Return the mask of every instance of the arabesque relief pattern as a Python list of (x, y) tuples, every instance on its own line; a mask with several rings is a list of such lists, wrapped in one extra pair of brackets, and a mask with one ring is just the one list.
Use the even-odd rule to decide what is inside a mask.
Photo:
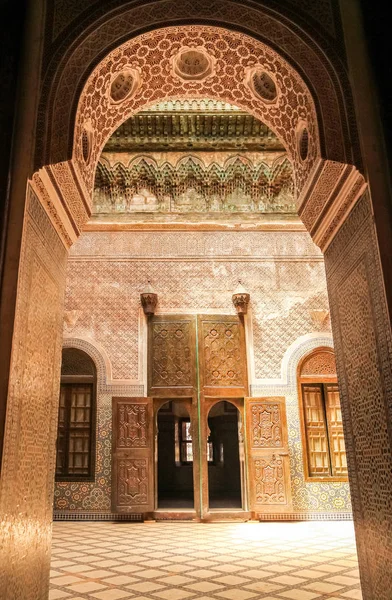
[(336, 365), (334, 353), (325, 351), (326, 352), (320, 352), (306, 359), (302, 365), (301, 372), (301, 376), (307, 376), (314, 377), (318, 375), (327, 376), (336, 376)]
[(175, 153), (175, 165), (171, 156), (166, 155), (160, 164), (150, 156), (138, 155), (130, 157), (128, 165), (118, 161), (110, 165), (111, 156), (103, 156), (98, 163), (94, 186), (94, 201), (93, 210), (95, 214), (122, 214), (133, 215), (142, 212), (145, 219), (151, 212), (157, 216), (161, 213), (168, 214), (199, 213), (225, 213), (226, 218), (232, 213), (265, 213), (295, 213), (294, 182), (291, 164), (284, 155), (279, 156), (271, 166), (263, 161), (252, 160), (253, 156), (239, 154), (232, 156), (222, 164), (219, 154), (214, 153), (214, 161), (210, 164), (205, 163), (202, 156), (181, 153)]
[[(335, 29), (333, 7), (333, 1), (329, 0), (319, 0), (316, 8), (311, 0), (287, 0), (283, 2), (280, 0), (279, 5), (284, 12), (286, 6), (293, 7), (297, 14), (299, 10), (302, 18), (306, 17), (316, 21), (327, 32), (332, 35), (335, 33)], [(53, 31), (52, 36), (54, 41), (61, 32), (81, 15), (87, 9), (91, 9), (95, 3), (95, 7), (99, 6), (99, 0), (86, 0), (81, 4), (77, 3), (72, 0), (53, 0), (53, 10), (52, 21), (47, 25), (53, 27)], [(120, 3), (118, 0), (111, 3), (113, 7)]]
[(356, 518), (356, 536), (360, 556), (366, 557), (369, 569), (364, 566), (361, 576), (364, 596), (380, 600), (388, 600), (392, 586), (392, 573), (388, 566), (392, 549), (389, 527), (392, 511), (391, 478), (392, 462), (391, 455), (386, 453), (391, 444), (391, 424), (392, 372), (391, 364), (392, 346), (389, 320), (377, 247), (376, 236), (369, 195), (365, 194), (357, 204), (326, 253), (326, 266), (332, 313), (334, 318), (334, 335), (337, 352), (337, 369), (340, 382), (341, 402), (354, 514)]
[[(270, 48), (246, 35), (206, 26), (186, 26), (181, 28), (171, 27), (150, 32), (127, 42), (113, 51), (97, 66), (81, 94), (75, 128), (74, 159), (88, 189), (92, 191), (95, 167), (104, 144), (114, 130), (128, 117), (142, 108), (163, 98), (192, 96), (218, 98), (242, 107), (268, 125), (282, 141), (294, 165), (297, 189), (301, 190), (317, 157), (319, 145), (317, 122), (313, 100), (302, 80), (282, 58)], [(183, 78), (173, 65), (184, 48), (192, 49), (211, 62), (211, 68), (206, 77)], [(267, 102), (258, 96), (247, 83), (247, 73), (259, 66), (276, 81), (277, 95), (275, 100)], [(110, 95), (113, 80), (123, 69), (128, 69), (135, 81), (135, 89), (121, 103), (113, 102)], [(306, 122), (309, 134), (308, 145), (305, 160), (300, 157), (297, 136), (298, 126)]]
[(284, 466), (282, 458), (275, 454), (270, 455), (254, 460), (255, 492), (255, 503), (261, 510), (263, 506), (269, 505), (278, 506), (287, 504), (287, 498), (285, 490), (284, 475)]
[[(23, 234), (14, 338), (19, 341), (14, 346), (11, 369), (1, 480), (0, 512), (3, 540), (0, 559), (0, 598), (26, 598), (26, 589), (30, 589), (30, 598), (46, 598), (48, 591), (48, 580), (42, 577), (42, 571), (49, 570), (51, 533), (51, 499), (53, 492), (53, 479), (57, 430), (58, 396), (61, 356), (61, 333), (67, 252), (44, 209), (29, 185), (27, 191), (27, 208)], [(25, 505), (26, 482), (29, 482), (29, 503)], [(34, 552), (31, 545), (34, 539)]]
[(263, 448), (280, 447), (282, 446), (281, 427), (280, 405), (276, 404), (252, 404), (251, 413), (251, 420), (252, 424), (251, 429), (251, 446), (254, 448)]
[(118, 412), (118, 420), (119, 434), (117, 442), (119, 448), (139, 448), (147, 446), (147, 431), (146, 427), (147, 413), (146, 405), (134, 404), (118, 404), (117, 408)]
[(149, 492), (148, 485), (148, 463), (147, 459), (124, 459), (119, 459), (118, 468), (118, 479), (117, 483), (118, 487), (117, 496), (119, 506), (127, 507), (131, 505), (143, 505), (148, 503)]
[(218, 386), (224, 387), (229, 386), (244, 386), (244, 381), (243, 364), (241, 358), (241, 350), (239, 328), (239, 324), (228, 322), (221, 322), (203, 321), (202, 324), (203, 347), (205, 371), (205, 385)]
[(180, 321), (176, 322), (153, 323), (152, 328), (152, 386), (193, 386), (191, 355), (191, 324), (188, 322)]

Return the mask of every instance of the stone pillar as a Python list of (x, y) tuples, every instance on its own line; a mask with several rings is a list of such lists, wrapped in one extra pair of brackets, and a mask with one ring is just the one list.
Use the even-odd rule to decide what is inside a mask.
[(55, 449), (57, 430), (58, 396), (60, 373), (65, 273), (68, 252), (40, 201), (29, 183), (27, 191), (26, 212), (23, 232), (14, 326), (13, 341), (0, 488), (1, 542), (0, 597), (5, 600), (46, 600), (48, 593), (50, 561)]
[(383, 278), (369, 196), (367, 192), (357, 203), (325, 253), (325, 259), (331, 316), (343, 415), (348, 465), (362, 586), (364, 600), (390, 600), (392, 587), (392, 481), (392, 393), (391, 332), (383, 284)]
[(331, 316), (341, 391), (351, 490), (362, 587), (364, 600), (390, 600), (392, 591), (392, 424), (391, 325), (390, 318), (392, 302), (392, 212), (390, 167), (383, 139), (383, 130), (379, 115), (377, 94), (368, 57), (358, 0), (340, 0), (340, 6), (349, 68), (365, 173), (370, 188), (357, 203), (325, 253), (325, 259), (331, 308)]
[[(15, 34), (19, 32), (19, 38), (15, 39), (15, 44), (20, 50), (19, 60), (11, 63), (8, 68), (14, 70), (6, 73), (17, 84), (16, 89), (5, 78), (5, 86), (2, 90), (1, 117), (1, 135), (5, 134), (1, 150), (7, 152), (0, 164), (0, 205), (2, 209), (0, 267), (1, 272), (0, 289), (0, 461), (3, 445), (3, 436), (7, 399), (9, 371), (15, 310), (17, 284), (24, 216), (26, 193), (26, 182), (33, 172), (35, 148), (35, 132), (40, 85), (42, 51), (44, 24), (44, 2), (35, 2), (31, 0), (24, 31), (20, 25), (16, 28), (10, 25)], [(8, 28), (7, 12), (2, 14), (1, 30)], [(13, 10), (10, 1), (7, 8), (10, 15), (20, 8), (15, 5)], [(26, 9), (27, 1), (21, 1), (21, 10)], [(4, 34), (4, 39), (8, 40), (8, 34)], [(13, 106), (7, 107), (11, 101)]]
[[(35, 133), (40, 85), (45, 3), (31, 0), (23, 39), (15, 39), (16, 46), (24, 49), (20, 69), (12, 73), (18, 84), (18, 96), (7, 98), (14, 103), (15, 121), (8, 115), (7, 131), (10, 139), (12, 130), (12, 152), (7, 163), (0, 165), (1, 170), (11, 168), (6, 178), (1, 177), (0, 182), (7, 180), (6, 192), (8, 207), (5, 224), (7, 233), (4, 245), (4, 269), (2, 273), (0, 296), (0, 447), (3, 451), (0, 480), (0, 599), (5, 600), (46, 600), (48, 595), (55, 450), (60, 369), (65, 268), (68, 250), (55, 225), (54, 215), (49, 216), (48, 205), (43, 204), (28, 181), (33, 171), (35, 147)], [(2, 27), (8, 27), (4, 13)]]

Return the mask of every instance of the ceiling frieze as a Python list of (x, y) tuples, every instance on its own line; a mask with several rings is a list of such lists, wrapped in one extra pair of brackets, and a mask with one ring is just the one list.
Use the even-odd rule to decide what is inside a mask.
[[(159, 220), (163, 215), (182, 216), (189, 220), (191, 214), (229, 219), (248, 214), (277, 213), (292, 214), (296, 212), (294, 193), (294, 182), (292, 166), (285, 155), (280, 156), (271, 164), (261, 160), (251, 160), (248, 156), (238, 155), (229, 155), (224, 162), (218, 159), (219, 154), (214, 155), (215, 160), (206, 164), (199, 155), (180, 155), (176, 153), (169, 153), (168, 160), (157, 162), (152, 156), (134, 155), (126, 166), (123, 161), (112, 164), (103, 156), (97, 166), (94, 190), (93, 214), (119, 214), (138, 219)], [(174, 154), (175, 162), (170, 161)]]

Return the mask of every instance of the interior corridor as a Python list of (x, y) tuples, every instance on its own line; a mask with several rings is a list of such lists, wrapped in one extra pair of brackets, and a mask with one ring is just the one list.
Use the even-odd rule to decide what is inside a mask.
[(71, 600), (115, 600), (132, 598), (132, 600), (180, 600), (188, 598), (193, 600), (280, 600), (284, 599), (301, 600), (327, 599), (332, 600), (362, 599), (358, 574), (353, 524), (349, 521), (331, 522), (257, 523), (223, 523), (205, 524), (185, 522), (108, 523), (54, 522), (50, 600), (64, 599)]

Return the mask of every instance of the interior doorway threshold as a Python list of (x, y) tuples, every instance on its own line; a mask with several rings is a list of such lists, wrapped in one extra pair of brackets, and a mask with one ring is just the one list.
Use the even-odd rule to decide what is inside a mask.
[(200, 521), (199, 517), (194, 509), (169, 509), (168, 508), (155, 510), (153, 514), (153, 519), (156, 521)]
[(252, 516), (250, 511), (245, 511), (240, 509), (236, 510), (230, 509), (224, 509), (220, 508), (218, 509), (210, 509), (210, 511), (204, 515), (201, 522), (216, 522), (221, 521), (230, 522), (245, 522), (251, 520)]

